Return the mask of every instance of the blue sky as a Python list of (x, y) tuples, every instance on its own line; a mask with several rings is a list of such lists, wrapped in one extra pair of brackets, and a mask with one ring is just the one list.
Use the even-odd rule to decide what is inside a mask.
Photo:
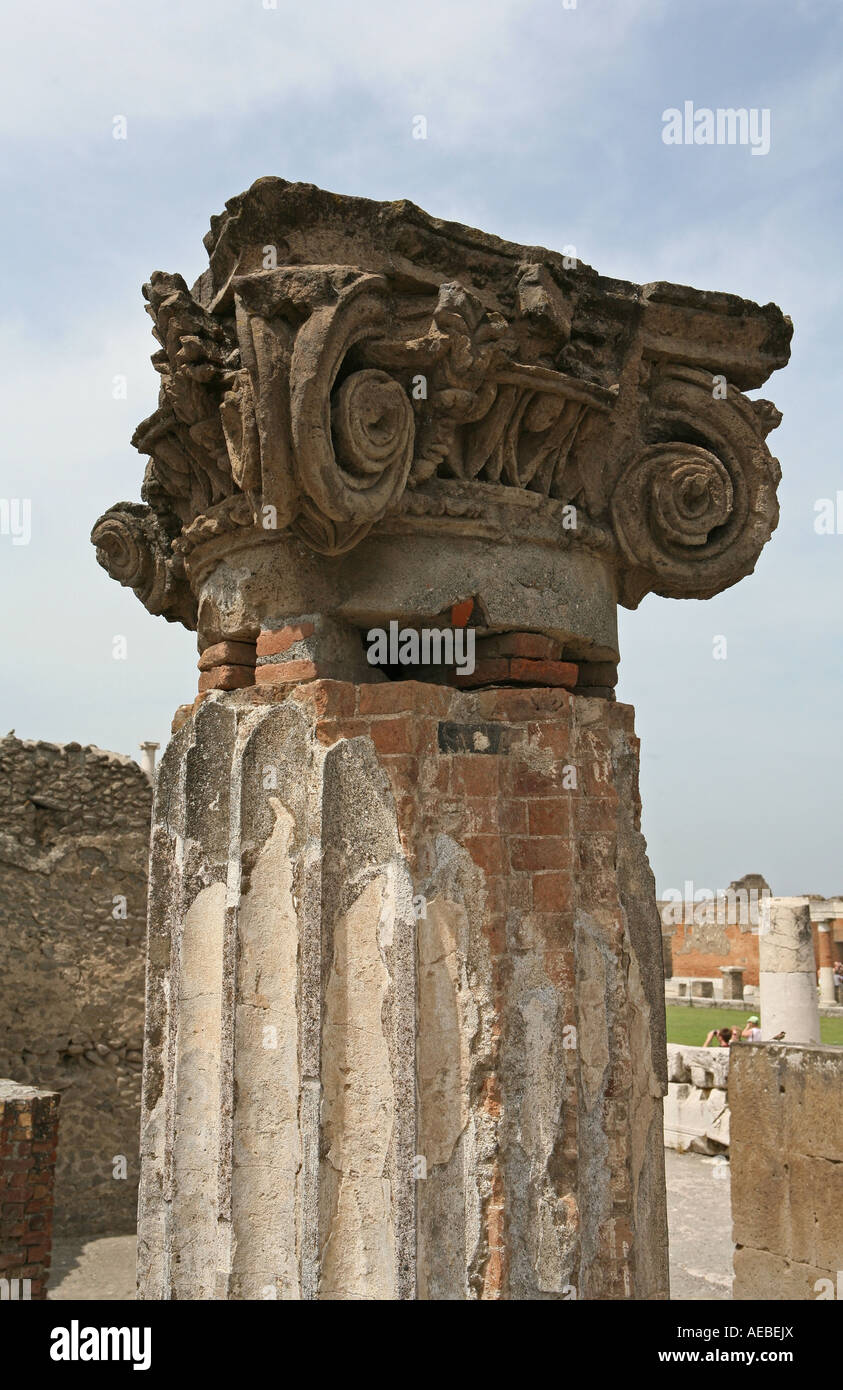
[[(150, 615), (98, 568), (87, 537), (93, 520), (115, 500), (138, 498), (144, 460), (128, 445), (133, 429), (156, 405), (157, 379), (148, 361), (153, 343), (139, 288), (154, 268), (181, 272), (190, 283), (204, 266), (203, 235), (226, 200), (266, 173), (379, 199), (410, 198), (432, 213), (532, 244), (568, 246), (599, 271), (635, 281), (669, 280), (778, 303), (795, 323), (792, 363), (761, 390), (785, 415), (769, 442), (783, 465), (781, 524), (751, 578), (707, 603), (646, 599), (636, 614), (621, 612), (621, 697), (637, 706), (645, 832), (658, 887), (721, 887), (747, 871), (763, 872), (777, 894), (841, 892), (843, 535), (814, 532), (815, 503), (841, 490), (841, 90), (843, 10), (835, 1), (706, 0), (578, 0), (576, 5), (506, 1), (347, 4), (258, 0), (149, 0), (133, 5), (40, 1), (7, 17), (0, 66), (3, 206), (0, 498), (32, 498), (32, 540), (23, 547), (0, 535), (3, 662), (0, 727), (26, 737), (90, 742), (134, 754), (145, 737), (166, 742), (172, 712), (195, 691), (195, 637)], [(697, 106), (769, 108), (772, 148), (759, 158), (744, 146), (667, 146), (662, 141), (662, 112), (690, 100)], [(128, 659), (111, 658), (116, 634), (127, 637)], [(114, 376), (127, 377), (127, 400), (112, 399)], [(114, 116), (126, 116), (128, 139), (112, 139)], [(413, 116), (428, 121), (428, 139), (412, 139)], [(727, 660), (711, 655), (718, 634), (728, 638)]]

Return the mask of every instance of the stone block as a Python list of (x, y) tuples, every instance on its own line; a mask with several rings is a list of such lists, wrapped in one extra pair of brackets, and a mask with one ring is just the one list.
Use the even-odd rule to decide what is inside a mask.
[(823, 1278), (835, 1285), (843, 1242), (843, 1222), (841, 1202), (843, 1127), (840, 1098), (843, 1075), (843, 1049), (833, 1047), (760, 1044), (731, 1048), (729, 1099), (732, 1112), (732, 1212), (736, 1245), (734, 1298), (817, 1298), (816, 1281)]

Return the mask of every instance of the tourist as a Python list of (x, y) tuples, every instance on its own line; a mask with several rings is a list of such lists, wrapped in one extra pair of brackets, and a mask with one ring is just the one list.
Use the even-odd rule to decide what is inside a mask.
[(740, 1036), (743, 1039), (752, 1042), (761, 1042), (761, 1036), (760, 1021), (758, 1015), (754, 1015), (749, 1017), (745, 1026)]
[(733, 1030), (730, 1028), (722, 1028), (718, 1030), (714, 1029), (710, 1030), (703, 1045), (708, 1046), (729, 1047), (734, 1040), (733, 1035)]

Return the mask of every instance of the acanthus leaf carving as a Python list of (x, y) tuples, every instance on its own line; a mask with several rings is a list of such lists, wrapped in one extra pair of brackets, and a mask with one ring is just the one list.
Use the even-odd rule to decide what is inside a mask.
[[(427, 533), (470, 519), (472, 533), (599, 553), (621, 603), (634, 607), (648, 590), (675, 596), (714, 594), (749, 571), (776, 522), (777, 467), (763, 441), (781, 418), (771, 402), (746, 400), (736, 385), (754, 387), (786, 360), (791, 325), (777, 309), (670, 285), (641, 287), (602, 278), (579, 262), (429, 220), (419, 211), (347, 201), (348, 225), (339, 231), (346, 199), (298, 197), (292, 184), (272, 192), (278, 235), (265, 226), (267, 180), (256, 191), (255, 241), (250, 240), (252, 191), (237, 201), (237, 219), (218, 218), (210, 235), (211, 267), (191, 291), (179, 276), (156, 272), (144, 290), (160, 349), (152, 359), (161, 379), (159, 408), (137, 428), (133, 443), (150, 456), (141, 493), (152, 512), (143, 519), (119, 508), (99, 549), (118, 578), (138, 567), (137, 591), (153, 607), (176, 604), (172, 559), (208, 547), (187, 569), (191, 581), (224, 554), (227, 536), (239, 547), (291, 535), (318, 554), (337, 557), (362, 544), (371, 530)], [(159, 560), (128, 560), (134, 541), (119, 539), (136, 526)], [(266, 239), (289, 263), (259, 270)], [(578, 513), (573, 528), (560, 530), (559, 504)], [(726, 401), (711, 392), (714, 373), (730, 382)], [(317, 247), (324, 264), (308, 261), (308, 246)]]

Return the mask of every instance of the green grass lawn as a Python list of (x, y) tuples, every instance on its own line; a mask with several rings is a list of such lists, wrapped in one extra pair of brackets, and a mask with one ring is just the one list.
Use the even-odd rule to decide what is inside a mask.
[[(742, 1030), (753, 1010), (750, 1006), (745, 1011), (714, 1008), (692, 1008), (680, 1006), (666, 1006), (668, 1042), (702, 1046), (709, 1030), (730, 1026), (737, 1026)], [(843, 1045), (843, 1018), (824, 1018), (820, 1019), (822, 1043)]]

